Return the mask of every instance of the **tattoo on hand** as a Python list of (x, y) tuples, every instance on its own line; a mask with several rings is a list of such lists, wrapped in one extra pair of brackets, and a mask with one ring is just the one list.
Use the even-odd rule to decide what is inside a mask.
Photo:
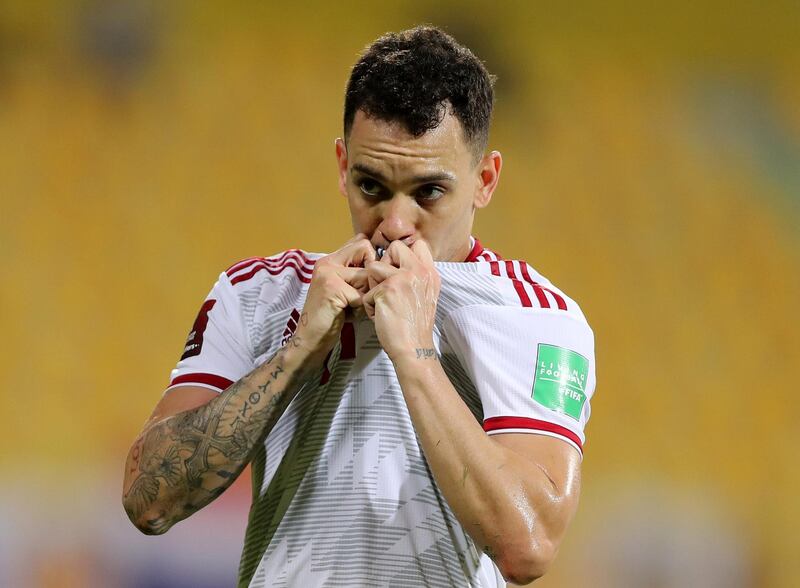
[(438, 360), (436, 353), (434, 348), (416, 348), (416, 355), (417, 359), (429, 359)]

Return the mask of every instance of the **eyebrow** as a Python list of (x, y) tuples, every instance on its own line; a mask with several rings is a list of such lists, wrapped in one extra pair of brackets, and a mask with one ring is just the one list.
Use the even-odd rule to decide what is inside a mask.
[[(449, 181), (454, 182), (456, 178), (452, 173), (442, 171), (415, 176), (410, 179), (409, 183), (414, 184), (423, 184), (441, 181)], [(351, 170), (373, 178), (384, 184), (388, 184), (389, 180), (381, 172), (361, 163), (354, 163)]]

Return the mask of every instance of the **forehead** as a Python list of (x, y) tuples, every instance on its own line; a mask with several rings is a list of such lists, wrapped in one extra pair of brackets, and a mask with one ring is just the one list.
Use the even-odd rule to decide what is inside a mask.
[(348, 162), (351, 167), (355, 162), (379, 167), (386, 172), (397, 172), (409, 169), (445, 168), (454, 170), (471, 160), (471, 152), (464, 139), (461, 125), (457, 118), (448, 112), (439, 125), (420, 136), (414, 137), (399, 123), (385, 121), (369, 117), (359, 110), (355, 116), (347, 142)]

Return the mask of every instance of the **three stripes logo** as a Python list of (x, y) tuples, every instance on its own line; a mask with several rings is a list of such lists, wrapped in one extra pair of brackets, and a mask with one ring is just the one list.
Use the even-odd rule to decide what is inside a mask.
[(538, 283), (530, 276), (527, 264), (523, 261), (501, 260), (489, 262), (490, 270), (493, 276), (501, 276), (510, 278), (521, 303), (523, 307), (534, 307), (530, 294), (532, 292), (535, 298), (537, 306), (544, 309), (555, 308), (566, 311), (567, 305), (563, 297), (557, 292)]
[(281, 344), (282, 347), (285, 346), (289, 339), (292, 337), (296, 330), (300, 319), (300, 315), (297, 309), (293, 308), (288, 321), (285, 329), (282, 335)]

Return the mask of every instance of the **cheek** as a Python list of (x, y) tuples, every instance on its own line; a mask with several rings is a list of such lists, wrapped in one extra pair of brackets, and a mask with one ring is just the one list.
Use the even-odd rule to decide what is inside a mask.
[(472, 208), (472, 201), (469, 195), (461, 193), (442, 203), (444, 205), (437, 208), (434, 215), (438, 223), (443, 226), (447, 226), (455, 228), (464, 224), (464, 222), (471, 218)]
[(369, 233), (372, 226), (376, 224), (374, 211), (360, 198), (348, 193), (348, 204), (353, 226), (356, 232), (360, 232)]

